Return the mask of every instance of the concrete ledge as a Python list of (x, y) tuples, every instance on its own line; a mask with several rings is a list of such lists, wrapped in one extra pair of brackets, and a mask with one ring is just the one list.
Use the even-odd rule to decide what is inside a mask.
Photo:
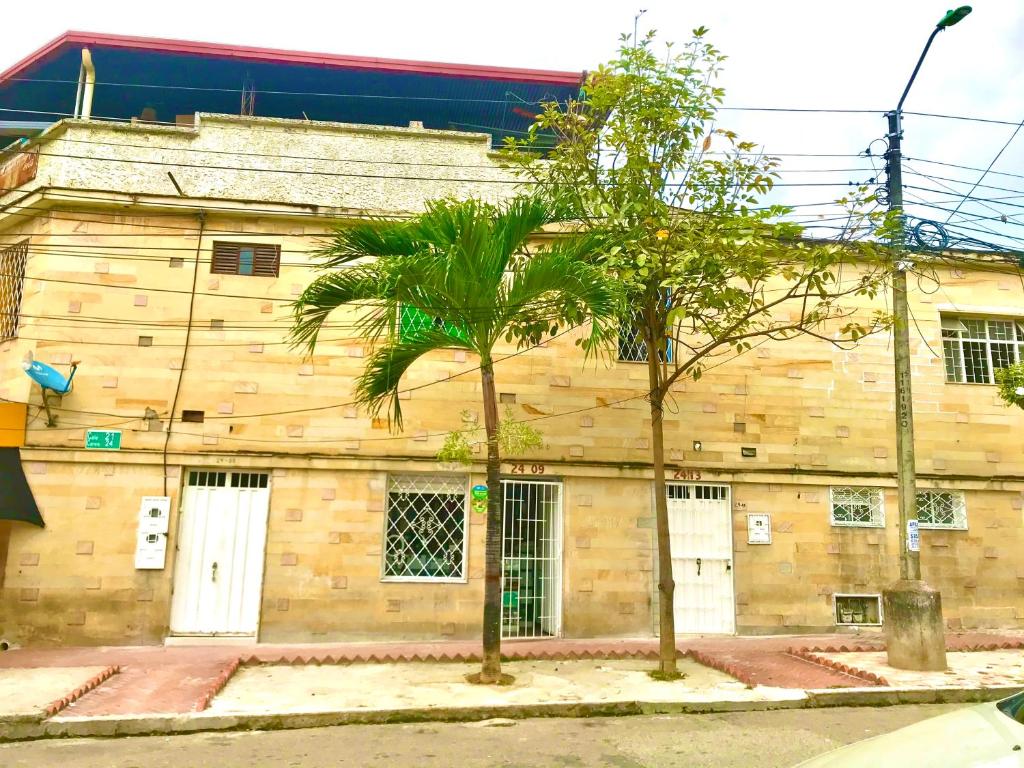
[(975, 703), (999, 700), (1020, 691), (1020, 687), (1000, 687), (978, 689), (944, 688), (893, 689), (877, 687), (850, 689), (810, 690), (794, 698), (754, 701), (704, 701), (648, 702), (639, 701), (559, 703), (526, 705), (405, 709), (372, 711), (358, 710), (249, 715), (211, 715), (207, 714), (112, 716), (86, 718), (58, 717), (43, 722), (31, 721), (0, 723), (0, 741), (7, 742), (51, 738), (110, 737), (181, 734), (216, 731), (279, 730), (346, 725), (433, 722), (468, 722), (500, 718), (517, 719), (563, 717), (600, 717), (665, 714), (701, 714), (788, 709), (946, 703)]
[(991, 687), (969, 689), (952, 687), (942, 688), (884, 688), (880, 687), (818, 690), (807, 690), (807, 708), (820, 707), (861, 706), (887, 706), (907, 704), (980, 703), (1000, 700), (1021, 691), (1023, 686), (995, 686)]

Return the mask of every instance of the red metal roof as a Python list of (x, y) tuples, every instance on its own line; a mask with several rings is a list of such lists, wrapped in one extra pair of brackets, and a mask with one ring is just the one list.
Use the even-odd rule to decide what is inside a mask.
[(579, 85), (583, 78), (583, 72), (571, 72), (487, 66), (341, 55), (211, 43), (73, 31), (69, 31), (34, 52), (0, 74), (0, 81), (15, 76), (21, 71), (67, 45), (96, 45), (170, 53), (201, 55), (244, 60), (301, 64), (353, 70), (405, 73), (569, 86)]

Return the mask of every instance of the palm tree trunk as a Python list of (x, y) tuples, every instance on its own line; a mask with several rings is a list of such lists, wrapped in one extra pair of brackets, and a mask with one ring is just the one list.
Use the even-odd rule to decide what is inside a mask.
[(655, 345), (648, 343), (648, 359), (651, 415), (657, 550), (659, 582), (659, 672), (666, 677), (678, 677), (674, 614), (674, 582), (672, 570), (672, 559), (668, 517), (665, 469), (663, 419), (664, 392), (661, 385), (658, 355), (653, 352)]
[(488, 500), (486, 528), (483, 625), (483, 658), (480, 683), (497, 683), (502, 681), (501, 664), (501, 597), (503, 506), (503, 497), (500, 479), (500, 461), (498, 439), (498, 411), (492, 362), (486, 358), (481, 365), (482, 384), (487, 445), (487, 474)]

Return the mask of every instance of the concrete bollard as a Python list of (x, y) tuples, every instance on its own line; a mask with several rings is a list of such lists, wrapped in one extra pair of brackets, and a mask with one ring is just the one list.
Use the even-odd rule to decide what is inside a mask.
[(899, 580), (883, 592), (883, 606), (888, 664), (894, 668), (921, 671), (941, 671), (947, 669), (944, 629), (940, 593), (921, 580)]

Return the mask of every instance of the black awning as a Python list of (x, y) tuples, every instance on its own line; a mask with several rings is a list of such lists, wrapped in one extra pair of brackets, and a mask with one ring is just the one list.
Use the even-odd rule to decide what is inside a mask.
[(0, 448), (0, 519), (27, 522), (41, 527), (45, 526), (24, 473), (18, 448)]

